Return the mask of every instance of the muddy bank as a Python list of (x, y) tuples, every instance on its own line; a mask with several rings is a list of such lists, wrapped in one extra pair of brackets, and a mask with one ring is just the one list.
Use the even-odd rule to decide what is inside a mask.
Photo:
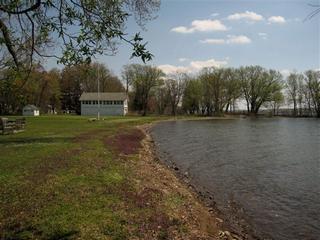
[[(198, 203), (201, 211), (206, 213), (211, 222), (215, 227), (215, 234), (214, 238), (207, 238), (210, 239), (262, 239), (250, 226), (243, 217), (244, 215), (243, 211), (239, 208), (235, 202), (228, 203), (231, 211), (228, 213), (219, 210), (214, 199), (214, 194), (199, 186), (192, 184), (188, 175), (188, 172), (183, 172), (171, 161), (161, 156), (160, 152), (152, 138), (150, 132), (153, 125), (145, 125), (138, 128), (145, 132), (146, 137), (143, 144), (143, 149), (148, 148), (150, 158), (158, 164), (165, 168), (168, 174), (172, 174), (174, 177), (174, 181), (179, 182), (183, 188), (193, 196), (194, 201)], [(200, 214), (199, 218), (203, 218)]]
[[(252, 229), (244, 222), (235, 215), (234, 216), (226, 215), (217, 208), (212, 194), (205, 190), (191, 184), (187, 173), (183, 173), (171, 162), (166, 159), (160, 159), (160, 155), (156, 146), (150, 134), (151, 125), (143, 125), (138, 128), (143, 131), (146, 136), (142, 142), (142, 149), (140, 153), (140, 158), (142, 158), (144, 163), (148, 164), (154, 178), (153, 186), (164, 191), (175, 191), (179, 193), (182, 193), (188, 197), (188, 206), (182, 216), (184, 220), (188, 222), (188, 226), (193, 229), (192, 232), (198, 233), (194, 236), (187, 239), (259, 239)], [(146, 169), (146, 167), (142, 165), (142, 169)]]

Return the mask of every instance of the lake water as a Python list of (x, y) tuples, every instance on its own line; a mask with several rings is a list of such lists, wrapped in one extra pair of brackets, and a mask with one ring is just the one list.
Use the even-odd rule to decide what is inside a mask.
[(161, 155), (167, 161), (172, 161), (179, 169), (181, 173), (187, 172), (191, 182), (197, 187), (207, 189), (213, 196), (218, 208), (225, 211), (230, 211), (230, 202), (237, 202), (237, 209), (243, 209), (244, 218), (262, 238), (277, 239), (320, 239), (320, 119), (271, 118), (269, 119), (253, 119), (163, 122), (158, 124), (152, 129), (152, 134)]

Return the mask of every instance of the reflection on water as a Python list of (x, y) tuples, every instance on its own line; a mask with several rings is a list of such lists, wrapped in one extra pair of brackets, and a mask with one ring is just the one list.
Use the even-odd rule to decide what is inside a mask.
[(229, 120), (192, 121), (163, 122), (154, 127), (152, 133), (162, 155), (174, 162), (182, 172), (187, 172), (194, 184), (205, 188), (214, 194), (214, 198), (220, 208), (227, 210), (227, 203), (231, 198), (244, 209), (252, 226), (264, 236), (276, 239), (319, 239), (320, 233), (320, 119), (292, 119), (280, 118), (278, 119), (251, 119)]

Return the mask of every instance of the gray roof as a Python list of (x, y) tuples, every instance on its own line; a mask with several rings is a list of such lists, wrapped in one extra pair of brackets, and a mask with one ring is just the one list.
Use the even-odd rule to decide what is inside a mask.
[[(127, 99), (127, 94), (124, 92), (101, 92), (100, 95), (100, 100), (123, 100)], [(85, 92), (81, 94), (80, 101), (93, 100), (98, 100), (98, 93), (96, 92)]]
[(26, 105), (23, 109), (34, 110), (39, 110), (39, 108), (34, 105), (28, 104), (30, 105)]

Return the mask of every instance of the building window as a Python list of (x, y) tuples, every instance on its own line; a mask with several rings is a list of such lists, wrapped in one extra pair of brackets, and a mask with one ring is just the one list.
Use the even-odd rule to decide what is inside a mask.
[(114, 101), (114, 104), (118, 105), (122, 105), (123, 103), (123, 101), (117, 100), (118, 101)]

